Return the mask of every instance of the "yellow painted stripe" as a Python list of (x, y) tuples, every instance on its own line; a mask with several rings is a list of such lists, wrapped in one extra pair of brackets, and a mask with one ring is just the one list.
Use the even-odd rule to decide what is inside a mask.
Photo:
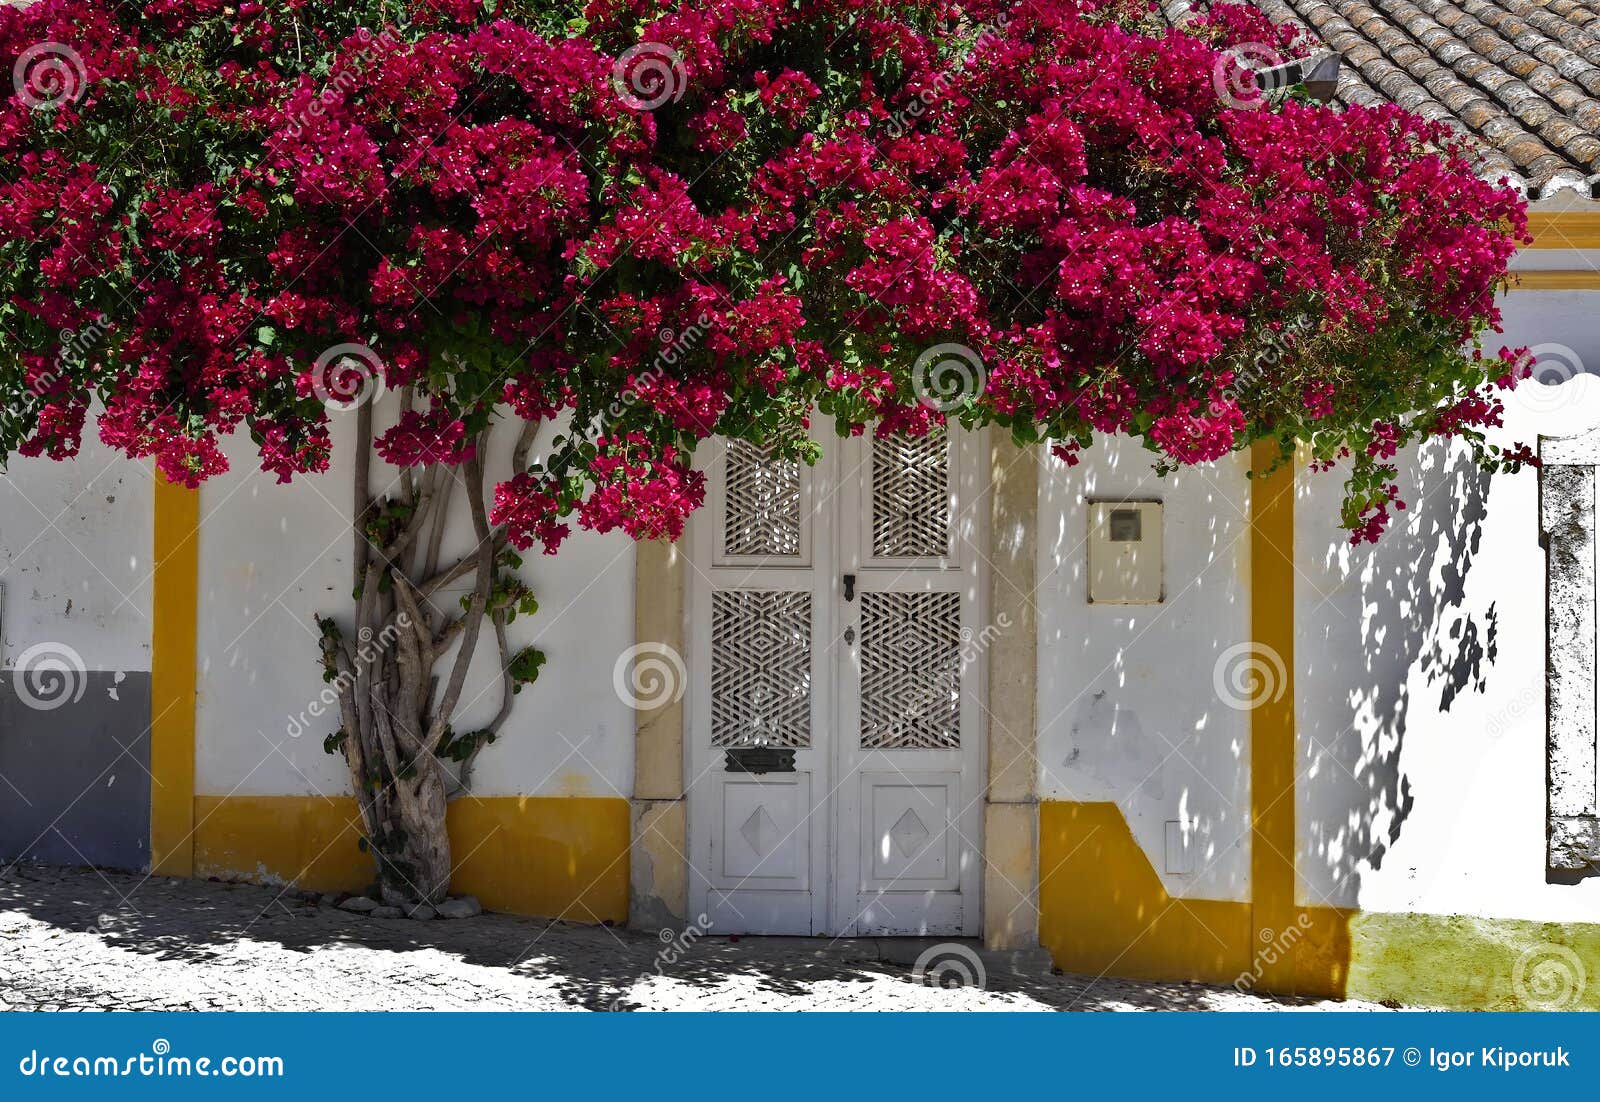
[(624, 923), (628, 917), (631, 813), (628, 801), (620, 798), (517, 796), (457, 799), (449, 804), (448, 824), (454, 862), (451, 892), (476, 895), (490, 909), (590, 923)]
[[(1269, 675), (1251, 709), (1251, 853), (1252, 927), (1257, 944), (1270, 944), (1291, 928), (1298, 917), (1295, 902), (1296, 813), (1294, 783), (1295, 739), (1294, 678), (1294, 587), (1295, 470), (1293, 462), (1284, 462), (1269, 474), (1262, 474), (1280, 454), (1276, 442), (1260, 441), (1252, 449), (1251, 538), (1251, 637)], [(1262, 964), (1260, 987), (1286, 992), (1296, 986), (1292, 953)]]
[(150, 767), (152, 777), (150, 831), (151, 871), (161, 875), (188, 876), (193, 874), (197, 596), (199, 493), (168, 482), (158, 471), (154, 489)]
[(1510, 290), (1517, 291), (1596, 290), (1600, 290), (1600, 271), (1550, 270), (1546, 271), (1515, 271)]
[(1529, 212), (1529, 224), (1534, 240), (1531, 247), (1535, 249), (1600, 249), (1600, 212), (1578, 211)]
[(1146, 979), (1195, 981), (1229, 985), (1250, 972), (1253, 948), (1250, 904), (1242, 902), (1170, 897), (1119, 808), (1114, 803), (1043, 801), (1040, 805), (1040, 943), (1051, 952), (1055, 965), (1067, 972)]
[(359, 848), (363, 832), (360, 809), (353, 797), (273, 796), (198, 796), (193, 799), (195, 875), (288, 885), (315, 891), (360, 890), (375, 880), (374, 861)]
[[(630, 806), (625, 798), (513, 797), (462, 798), (449, 804), (447, 825), (454, 862), (451, 893), (476, 895), (489, 909), (590, 923), (625, 922), (628, 914)], [(360, 891), (374, 880), (373, 862), (358, 846), (362, 831), (359, 807), (351, 796), (201, 796), (194, 798), (195, 874), (325, 891)]]
[[(1250, 903), (1171, 897), (1115, 804), (1047, 801), (1040, 804), (1041, 882), (1041, 941), (1063, 971), (1159, 980), (1196, 980), (1279, 994), (1311, 995), (1467, 1010), (1600, 1009), (1600, 923), (1554, 923), (1451, 915), (1360, 912), (1324, 907), (1298, 908), (1293, 924), (1264, 942), (1254, 930)], [(1518, 976), (1542, 965), (1580, 979), (1576, 984), (1544, 986)]]

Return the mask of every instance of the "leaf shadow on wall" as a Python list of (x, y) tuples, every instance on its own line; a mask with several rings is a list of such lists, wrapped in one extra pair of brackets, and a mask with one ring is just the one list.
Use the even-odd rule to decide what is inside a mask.
[[(1401, 495), (1409, 502), (1377, 544), (1351, 548), (1329, 522), (1326, 547), (1318, 558), (1303, 557), (1313, 575), (1301, 578), (1297, 635), (1299, 759), (1302, 881), (1312, 905), (1354, 906), (1361, 900), (1362, 874), (1385, 866), (1417, 799), (1400, 759), (1415, 707), (1418, 721), (1449, 715), (1444, 730), (1479, 730), (1496, 719), (1483, 714), (1501, 644), (1499, 604), (1470, 594), (1466, 583), (1481, 550), (1491, 480), (1461, 448), (1438, 442), (1399, 456)], [(1325, 499), (1300, 509), (1315, 524), (1328, 505)], [(1517, 648), (1542, 647), (1542, 639), (1516, 639)], [(1337, 469), (1308, 479), (1340, 479)], [(1537, 553), (1536, 530), (1528, 532), (1530, 551)], [(1303, 546), (1317, 548), (1316, 537), (1303, 538)]]

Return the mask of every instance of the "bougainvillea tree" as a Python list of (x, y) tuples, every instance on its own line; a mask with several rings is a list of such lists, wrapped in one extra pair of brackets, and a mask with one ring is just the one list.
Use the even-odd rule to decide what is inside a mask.
[[(1140, 438), (1164, 467), (1213, 461), (1262, 439), (1307, 447), (1322, 465), (1346, 458), (1348, 528), (1374, 539), (1393, 503), (1395, 450), (1419, 438), (1458, 436), (1490, 467), (1527, 461), (1485, 440), (1521, 361), (1479, 350), (1525, 216), (1516, 197), (1481, 180), (1446, 130), (1396, 109), (1343, 109), (1256, 93), (1242, 59), (1304, 50), (1246, 6), (1206, 6), (1179, 32), (1127, 0), (599, 0), (585, 5), (481, 0), (44, 0), (0, 12), (0, 53), (14, 84), (0, 111), (1, 450), (68, 459), (93, 416), (101, 440), (189, 487), (227, 468), (219, 437), (247, 431), (264, 470), (282, 481), (328, 468), (334, 431), (353, 435), (354, 606), (322, 618), (322, 661), (339, 694), (342, 723), (328, 747), (346, 758), (387, 894), (437, 900), (449, 884), (444, 802), (543, 656), (507, 648), (505, 623), (534, 602), (517, 575), (518, 551), (555, 551), (572, 526), (675, 539), (705, 489), (691, 461), (698, 442), (723, 433), (808, 459), (810, 419), (830, 418), (842, 433), (924, 433), (946, 419), (1044, 441), (1068, 464), (1101, 433)], [(506, 704), (485, 730), (452, 728), (471, 657), (486, 634), (498, 641)], [(453, 562), (441, 554), (451, 500), (472, 522), (472, 552)]]

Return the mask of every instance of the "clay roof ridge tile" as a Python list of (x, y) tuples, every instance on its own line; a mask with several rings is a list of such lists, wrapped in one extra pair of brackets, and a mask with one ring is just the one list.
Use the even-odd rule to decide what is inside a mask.
[[(1448, 67), (1452, 75), (1487, 92), (1496, 108), (1513, 116), (1575, 162), (1595, 169), (1583, 129), (1572, 122), (1561, 108), (1528, 83), (1474, 51), (1455, 34), (1410, 0), (1375, 0), (1376, 7), (1352, 0), (1350, 10), (1372, 26), (1366, 12), (1379, 12), (1404, 25), (1406, 31), (1424, 45), (1434, 62)], [(1375, 38), (1395, 62), (1401, 64), (1476, 128), (1482, 128), (1488, 117), (1479, 106), (1466, 101), (1424, 62), (1400, 45), (1394, 35), (1386, 32)], [(1562, 86), (1545, 81), (1551, 92), (1560, 92), (1573, 104), (1586, 102), (1587, 94), (1575, 85)]]
[[(1276, 24), (1290, 24), (1343, 54), (1347, 63), (1343, 68), (1338, 93), (1342, 102), (1366, 106), (1394, 103), (1447, 127), (1470, 142), (1482, 177), (1495, 181), (1505, 180), (1522, 193), (1528, 192), (1528, 182), (1511, 158), (1468, 126), (1466, 122), (1356, 30), (1355, 26), (1329, 0), (1252, 0)], [(1544, 148), (1514, 125), (1503, 127), (1510, 139), (1519, 134), (1539, 151)], [(1533, 156), (1554, 156), (1546, 151)], [(1434, 69), (1443, 74), (1442, 67), (1435, 65)]]
[(1498, 6), (1520, 17), (1533, 26), (1557, 40), (1592, 63), (1600, 65), (1600, 37), (1581, 26), (1559, 16), (1530, 0), (1497, 0)]
[(1428, 0), (1441, 6), (1454, 7), (1459, 2), (1459, 10), (1482, 22), (1511, 41), (1517, 49), (1553, 68), (1563, 77), (1581, 86), (1590, 94), (1600, 96), (1600, 66), (1574, 52), (1515, 15), (1486, 0)]

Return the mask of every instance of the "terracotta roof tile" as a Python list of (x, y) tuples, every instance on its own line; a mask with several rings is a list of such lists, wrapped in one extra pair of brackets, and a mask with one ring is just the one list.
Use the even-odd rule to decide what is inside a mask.
[[(1389, 100), (1476, 139), (1486, 177), (1505, 178), (1537, 200), (1566, 189), (1600, 200), (1600, 0), (1249, 0), (1276, 23), (1294, 24), (1344, 56), (1345, 65), (1336, 95), (1345, 103), (1369, 105)], [(1191, 0), (1159, 0), (1161, 15), (1176, 25), (1205, 4)]]

